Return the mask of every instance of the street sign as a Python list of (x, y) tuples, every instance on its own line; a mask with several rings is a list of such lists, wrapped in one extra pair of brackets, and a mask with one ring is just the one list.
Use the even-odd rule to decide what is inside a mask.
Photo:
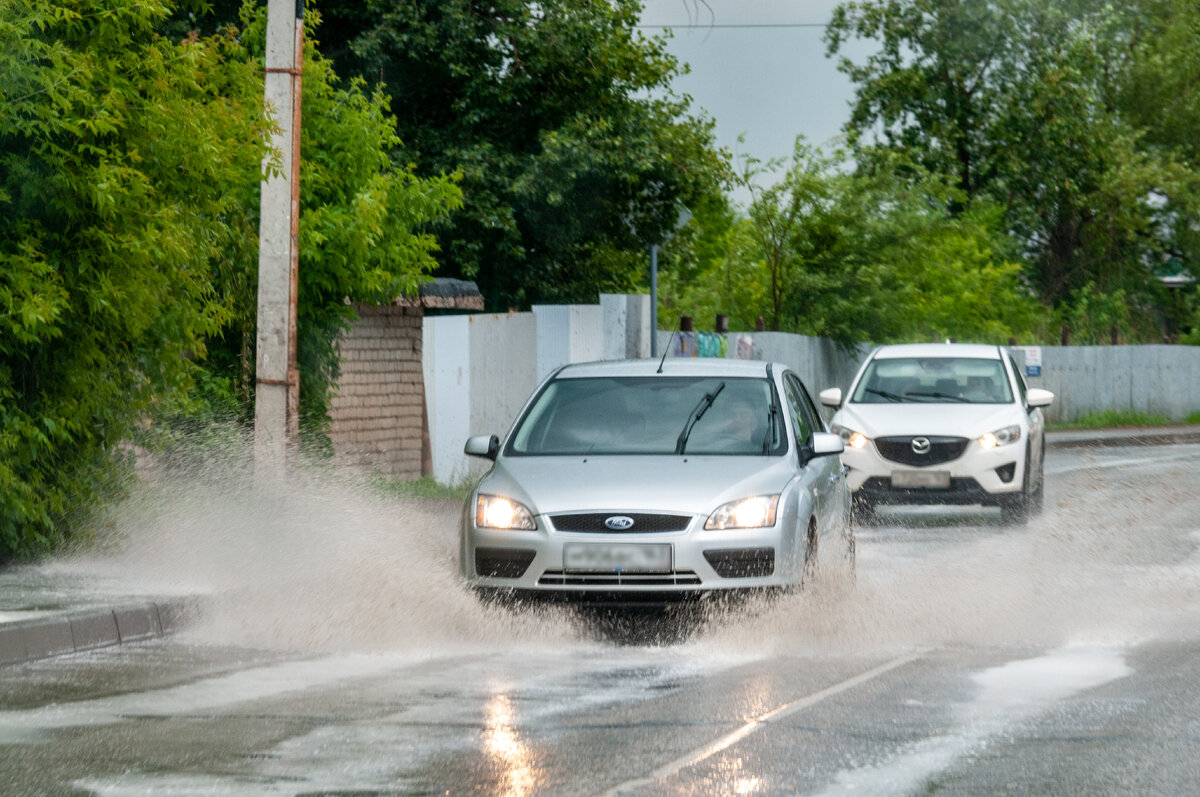
[(1026, 377), (1040, 377), (1042, 372), (1042, 351), (1040, 346), (1023, 347), (1024, 354), (1025, 370)]

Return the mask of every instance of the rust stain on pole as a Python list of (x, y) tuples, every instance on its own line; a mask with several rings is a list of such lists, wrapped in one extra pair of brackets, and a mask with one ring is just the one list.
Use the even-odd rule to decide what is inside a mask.
[(299, 439), (299, 376), (297, 368), (299, 253), (299, 245), (301, 133), (302, 74), (303, 62), (303, 3), (298, 1), (295, 23), (294, 65), (291, 76), (293, 100), (291, 179), (291, 225), (288, 350), (286, 425), (289, 451), (293, 456), (298, 449)]

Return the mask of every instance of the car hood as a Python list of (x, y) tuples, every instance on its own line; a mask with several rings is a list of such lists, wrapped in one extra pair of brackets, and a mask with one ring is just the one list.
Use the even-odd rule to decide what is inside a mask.
[(847, 404), (834, 415), (833, 422), (859, 432), (871, 438), (908, 435), (974, 437), (1020, 422), (1022, 414), (1017, 404), (990, 405), (933, 403)]
[(481, 481), (478, 491), (503, 495), (525, 503), (536, 514), (590, 511), (660, 512), (705, 514), (725, 502), (753, 495), (780, 493), (794, 472), (792, 454), (780, 457), (669, 456), (507, 457), (498, 460), (494, 468)]

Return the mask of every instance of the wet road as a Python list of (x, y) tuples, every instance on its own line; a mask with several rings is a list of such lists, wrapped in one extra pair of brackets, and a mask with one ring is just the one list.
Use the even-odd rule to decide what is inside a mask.
[[(135, 534), (122, 554), (86, 566), (211, 588), (213, 608), (199, 627), (166, 640), (0, 669), (0, 792), (15, 794), (183, 795), (602, 794), (1200, 794), (1200, 447), (1169, 447), (1049, 451), (1047, 512), (1024, 528), (1005, 527), (990, 511), (964, 509), (881, 512), (879, 525), (859, 530), (859, 581), (852, 593), (832, 587), (710, 618), (682, 641), (615, 640), (561, 615), (518, 615), (480, 609), (453, 579), (453, 512), (364, 506), (359, 496), (309, 493), (287, 512), (267, 498), (213, 490), (221, 509), (194, 495), (155, 520), (171, 534)], [(327, 532), (340, 518), (345, 527), (334, 540)], [(214, 519), (230, 529), (213, 537)]]

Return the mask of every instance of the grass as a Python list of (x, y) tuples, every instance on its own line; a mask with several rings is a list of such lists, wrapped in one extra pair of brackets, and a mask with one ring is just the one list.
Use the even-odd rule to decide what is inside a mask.
[(378, 476), (371, 480), (371, 486), (386, 495), (407, 497), (430, 500), (444, 500), (465, 501), (469, 495), (473, 485), (469, 483), (453, 486), (442, 485), (430, 477), (426, 477), (413, 481), (407, 481), (389, 477)]
[(1175, 423), (1200, 424), (1200, 412), (1191, 414), (1184, 421), (1174, 421), (1162, 415), (1130, 411), (1121, 411), (1107, 410), (1088, 414), (1074, 421), (1061, 423), (1048, 424), (1047, 428), (1053, 430), (1110, 428), (1131, 427), (1148, 427), (1170, 425)]

